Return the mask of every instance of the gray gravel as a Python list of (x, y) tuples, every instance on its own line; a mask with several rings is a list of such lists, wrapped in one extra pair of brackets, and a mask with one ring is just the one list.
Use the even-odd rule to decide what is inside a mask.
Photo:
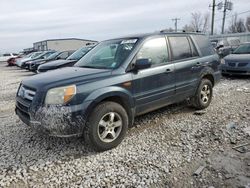
[[(245, 153), (241, 153), (232, 149), (236, 145), (248, 143), (250, 137), (245, 130), (250, 126), (250, 78), (224, 78), (214, 89), (214, 98), (209, 108), (201, 112), (196, 112), (184, 102), (161, 109), (136, 118), (135, 126), (130, 129), (124, 141), (116, 148), (106, 152), (98, 153), (92, 151), (86, 146), (81, 138), (60, 139), (42, 135), (32, 130), (19, 120), (14, 112), (15, 100), (15, 94), (19, 84), (22, 79), (33, 74), (15, 67), (6, 67), (0, 63), (0, 187), (92, 187), (214, 187), (223, 187), (250, 186), (250, 155), (247, 147)], [(199, 175), (193, 176), (193, 173), (201, 166), (206, 166)]]

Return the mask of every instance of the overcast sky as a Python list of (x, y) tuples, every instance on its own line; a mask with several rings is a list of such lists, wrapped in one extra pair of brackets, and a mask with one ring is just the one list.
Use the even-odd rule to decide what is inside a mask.
[[(179, 28), (190, 22), (192, 12), (210, 13), (209, 5), (213, 0), (122, 0), (42, 0), (0, 0), (1, 11), (0, 12), (0, 52), (20, 51), (24, 48), (32, 47), (34, 42), (47, 39), (73, 37), (96, 40), (102, 40), (135, 33), (151, 32), (165, 28), (174, 27), (174, 23), (171, 19), (177, 17), (181, 19), (179, 22)], [(231, 0), (234, 4), (234, 8), (233, 12), (242, 12), (250, 10), (250, 0)], [(222, 13), (217, 11), (215, 25), (218, 31), (221, 24)], [(250, 13), (239, 15), (244, 18)], [(230, 19), (225, 22), (228, 23)]]

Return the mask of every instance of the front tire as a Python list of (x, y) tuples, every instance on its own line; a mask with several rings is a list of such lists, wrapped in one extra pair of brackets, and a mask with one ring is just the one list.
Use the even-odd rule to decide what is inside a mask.
[(96, 151), (103, 151), (111, 149), (119, 145), (124, 138), (126, 134), (128, 127), (128, 116), (126, 111), (120, 104), (113, 102), (103, 102), (96, 106), (90, 116), (86, 124), (85, 131), (84, 129), (84, 134), (85, 142), (92, 148)]
[(213, 91), (213, 86), (210, 80), (206, 79), (202, 79), (197, 90), (195, 95), (193, 99), (193, 105), (196, 109), (201, 110), (207, 108), (210, 104), (212, 99)]

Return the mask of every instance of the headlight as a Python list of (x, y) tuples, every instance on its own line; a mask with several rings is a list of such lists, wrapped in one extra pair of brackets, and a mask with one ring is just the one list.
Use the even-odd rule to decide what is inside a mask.
[(225, 60), (223, 59), (221, 59), (221, 64), (225, 64)]
[(60, 87), (51, 89), (47, 92), (45, 100), (45, 104), (64, 104), (70, 101), (76, 93), (76, 86), (74, 85), (69, 85), (71, 86)]

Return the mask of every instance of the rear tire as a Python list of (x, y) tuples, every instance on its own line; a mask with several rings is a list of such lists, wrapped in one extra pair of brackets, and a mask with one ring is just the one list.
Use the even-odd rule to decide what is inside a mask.
[(120, 104), (113, 102), (103, 102), (96, 106), (92, 112), (86, 124), (84, 132), (84, 137), (85, 141), (90, 147), (96, 151), (103, 151), (111, 149), (115, 147), (121, 143), (125, 136), (128, 128), (128, 116), (126, 111)]
[(196, 92), (195, 96), (193, 97), (193, 101), (192, 103), (195, 108), (199, 110), (201, 110), (207, 108), (210, 104), (212, 99), (213, 91), (213, 86), (210, 80), (206, 79), (202, 79)]

